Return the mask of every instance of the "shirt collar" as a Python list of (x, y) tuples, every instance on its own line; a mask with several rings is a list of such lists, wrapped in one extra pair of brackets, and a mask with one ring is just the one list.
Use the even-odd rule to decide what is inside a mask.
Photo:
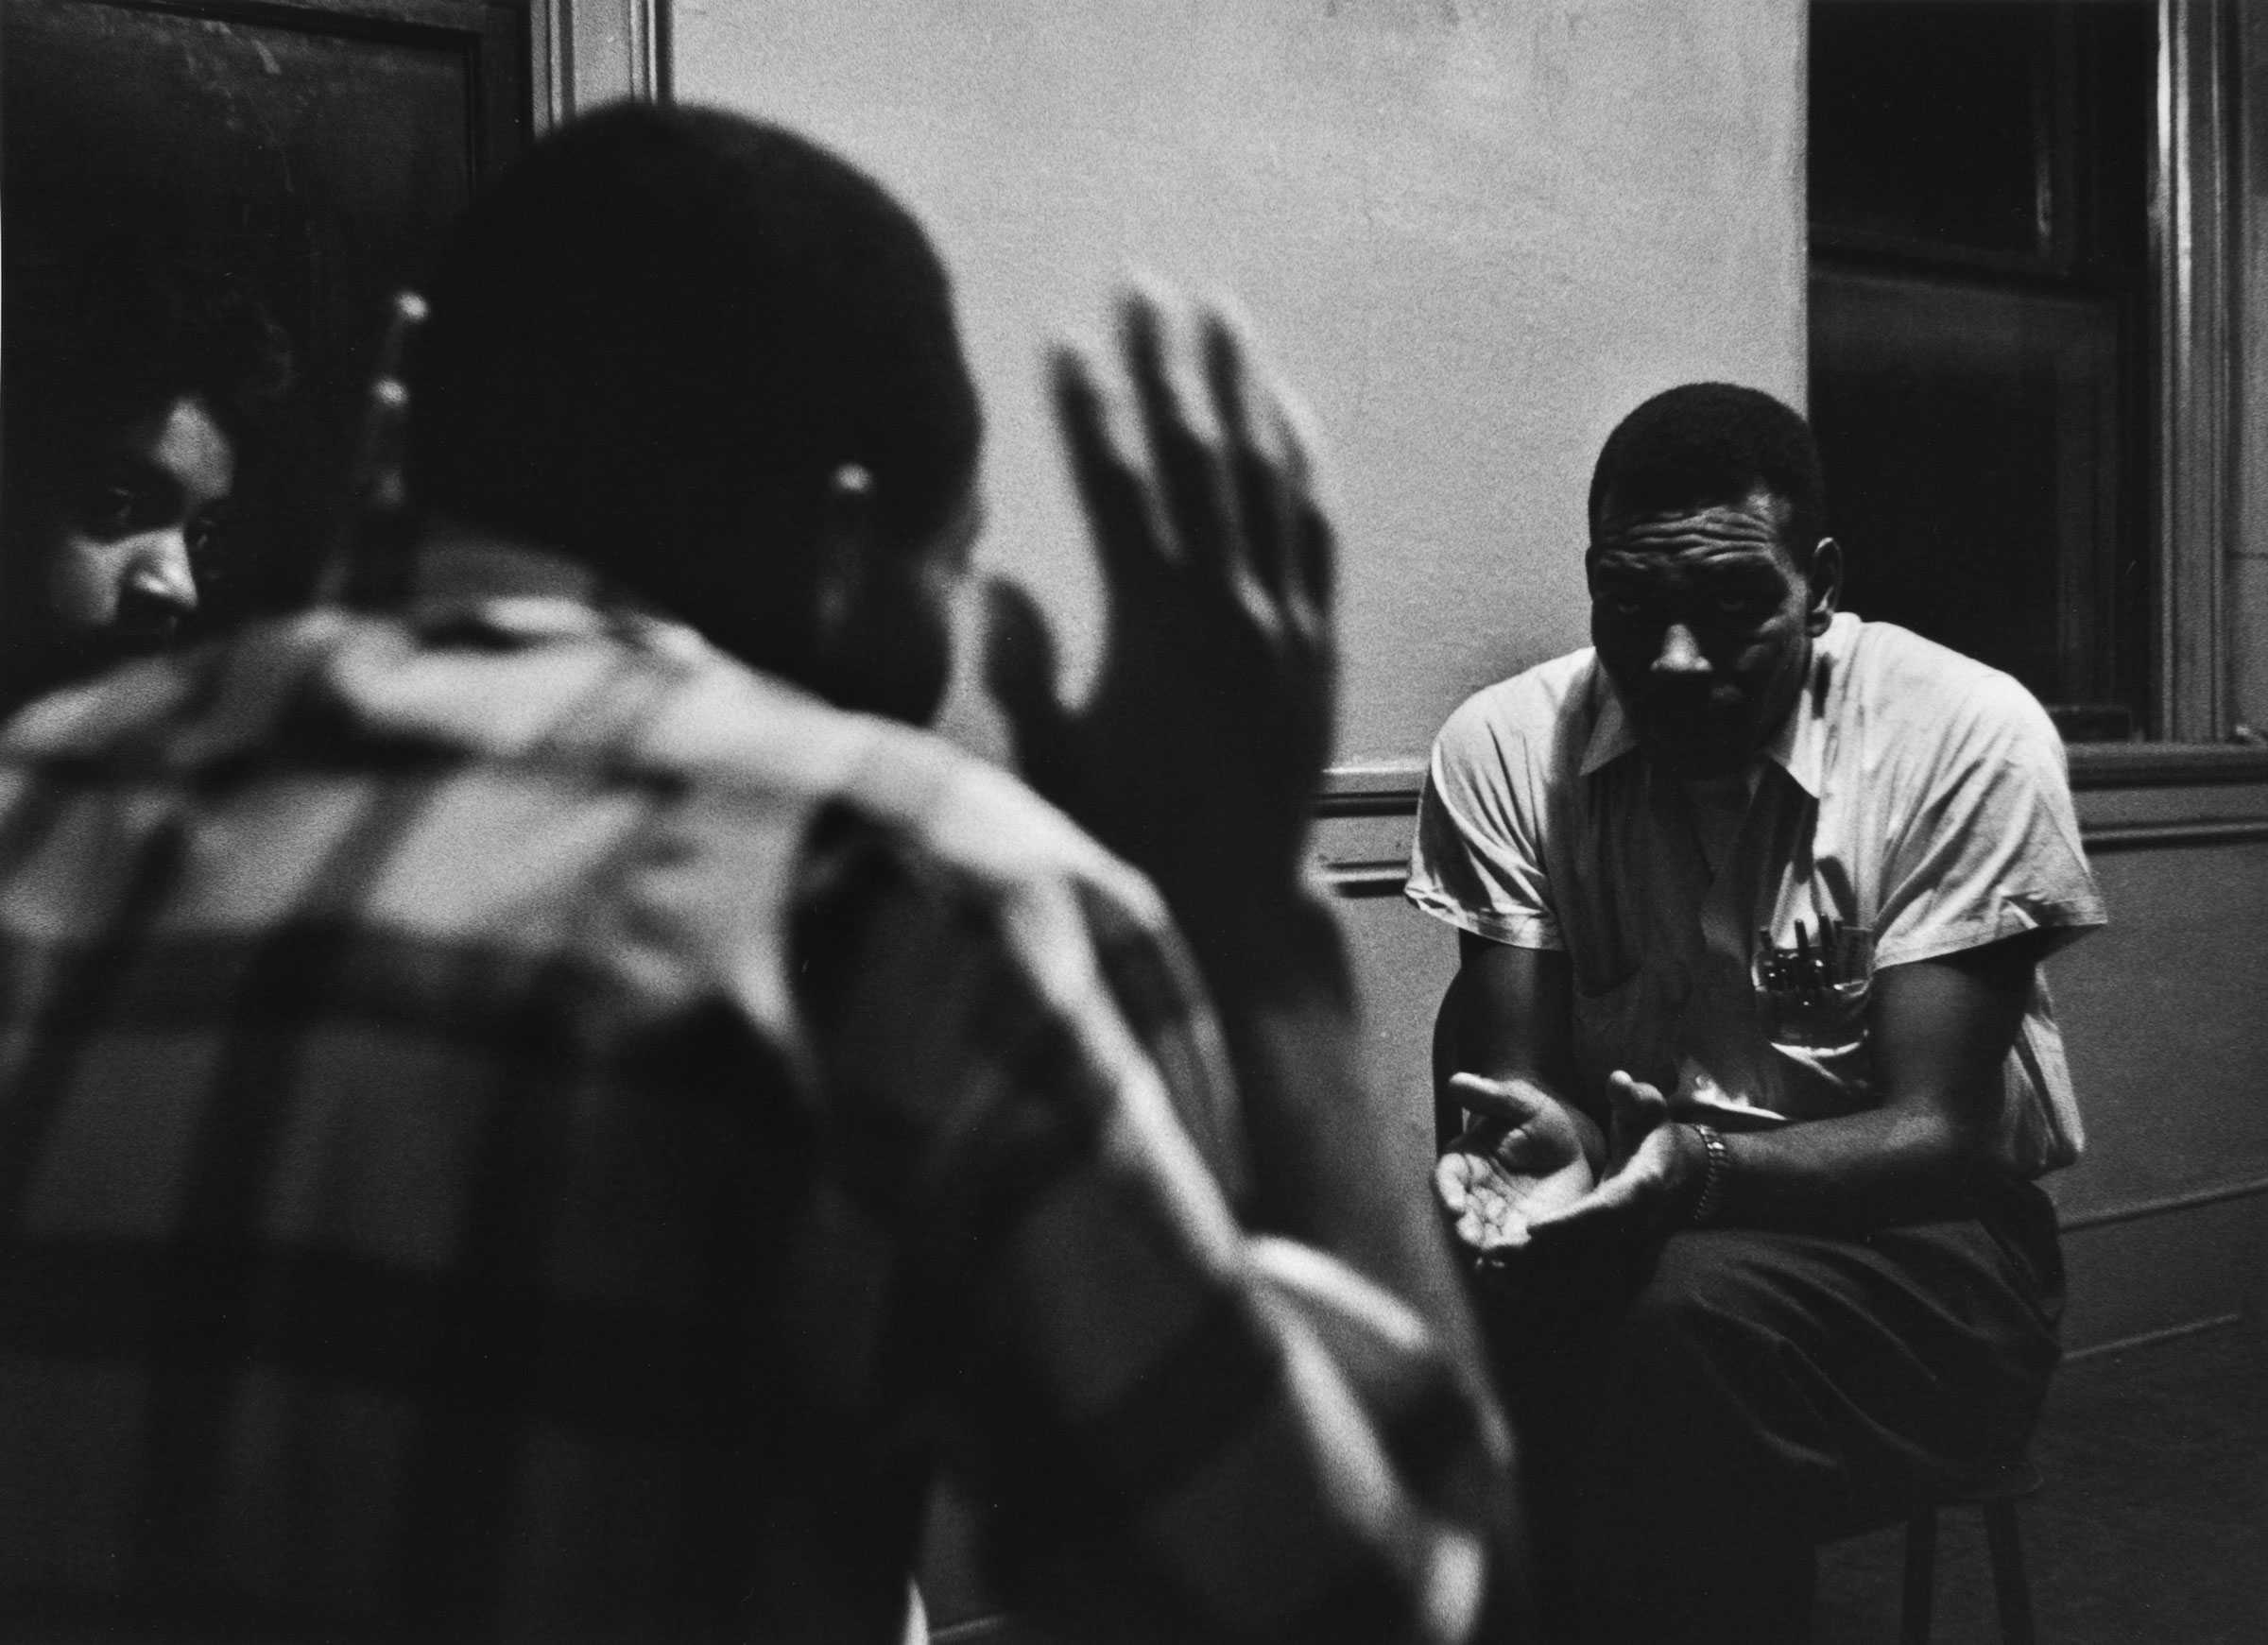
[(438, 522), (426, 532), (416, 552), (409, 604), (421, 625), (441, 625), (463, 620), (515, 639), (541, 640), (603, 632), (637, 636), (643, 643), (666, 649), (706, 647), (694, 629), (657, 611), (581, 562), (533, 541), (451, 522)]
[[(1836, 697), (1838, 680), (1859, 621), (1848, 612), (1836, 614), (1826, 632), (1813, 642), (1809, 672), (1796, 704), (1761, 752), (1764, 758), (1778, 765), (1814, 800), (1820, 794), (1825, 738)], [(1579, 771), (1587, 778), (1614, 761), (1638, 749), (1637, 736), (1604, 668), (1597, 665), (1594, 653), (1592, 677), (1597, 709)]]
[(496, 599), (558, 600), (585, 606), (597, 605), (600, 580), (595, 572), (568, 557), (528, 540), (450, 522), (435, 522), (418, 544), (411, 581), (412, 598), (418, 605), (481, 605)]
[(1595, 709), (1593, 727), (1579, 769), (1580, 775), (1587, 778), (1615, 760), (1638, 749), (1637, 738), (1603, 664), (1598, 661), (1593, 651), (1591, 677)]

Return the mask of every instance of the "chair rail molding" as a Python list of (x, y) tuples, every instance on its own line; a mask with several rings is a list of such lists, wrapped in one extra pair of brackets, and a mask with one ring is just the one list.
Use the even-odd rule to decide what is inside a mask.
[[(2268, 747), (2218, 745), (2078, 745), (2070, 749), (2071, 783), (2079, 810), (2083, 841), (2089, 852), (2258, 845), (2268, 841)], [(1408, 838), (1424, 778), (1424, 764), (1415, 760), (1383, 760), (1338, 765), (1326, 773), (1315, 800), (1314, 858), (1326, 884), (1341, 898), (1399, 898), (1407, 869)]]

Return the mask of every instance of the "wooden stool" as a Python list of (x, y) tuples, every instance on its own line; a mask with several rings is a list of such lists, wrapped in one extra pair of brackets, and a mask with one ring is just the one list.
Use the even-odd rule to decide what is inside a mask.
[(1900, 1637), (1901, 1645), (1928, 1645), (1933, 1624), (1937, 1513), (1942, 1508), (1974, 1506), (1981, 1509), (1986, 1534), (1998, 1613), (2004, 1645), (2035, 1645), (2032, 1611), (2016, 1516), (2016, 1502), (2038, 1490), (2040, 1475), (2027, 1457), (1990, 1467), (1959, 1487), (1918, 1507), (1907, 1519)]

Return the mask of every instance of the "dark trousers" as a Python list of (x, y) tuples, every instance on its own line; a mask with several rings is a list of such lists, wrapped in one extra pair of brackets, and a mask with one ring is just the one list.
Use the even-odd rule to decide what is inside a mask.
[(2063, 1282), (2053, 1208), (2033, 1185), (2008, 1181), (1982, 1191), (1973, 1217), (1882, 1229), (1861, 1239), (1724, 1228), (1681, 1232), (1647, 1252), (1605, 1254), (1478, 1294), (1501, 1385), (1520, 1443), (1540, 1596), (1555, 1636), (1611, 1642), (1801, 1640), (1808, 1627), (1815, 1543), (1896, 1519), (1913, 1499), (2025, 1443), (2056, 1361)]

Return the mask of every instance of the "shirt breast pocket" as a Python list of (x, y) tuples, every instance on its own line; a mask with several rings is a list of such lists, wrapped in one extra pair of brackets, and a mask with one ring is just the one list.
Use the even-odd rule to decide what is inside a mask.
[[(1798, 1084), (1822, 1087), (1840, 1095), (1827, 1106), (1840, 1108), (1867, 1094), (1870, 1085), (1868, 1019), (1872, 995), (1874, 941), (1872, 931), (1827, 918), (1815, 924), (1798, 917), (1784, 931), (1760, 932), (1752, 959), (1752, 983), (1759, 1018), (1773, 1050), (1810, 1076)], [(1797, 1111), (1814, 1105), (1809, 1102), (1796, 1102)]]

